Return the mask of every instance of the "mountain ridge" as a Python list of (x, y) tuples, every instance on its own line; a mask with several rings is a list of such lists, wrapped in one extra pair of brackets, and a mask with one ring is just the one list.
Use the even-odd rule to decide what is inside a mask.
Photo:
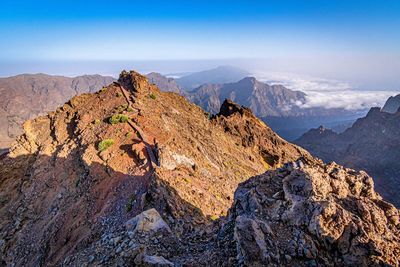
[(210, 116), (202, 109), (176, 93), (162, 92), (143, 76), (133, 71), (122, 71), (118, 81), (95, 93), (87, 93), (74, 97), (55, 111), (24, 123), (24, 135), (19, 136), (7, 155), (0, 160), (0, 260), (4, 265), (123, 266), (172, 266), (176, 265), (201, 266), (258, 266), (272, 265), (289, 266), (398, 264), (400, 253), (399, 227), (400, 221), (399, 211), (374, 192), (372, 179), (366, 173), (344, 168), (336, 164), (327, 165), (311, 156), (307, 151), (282, 139), (248, 109), (228, 100), (224, 101), (217, 115)]

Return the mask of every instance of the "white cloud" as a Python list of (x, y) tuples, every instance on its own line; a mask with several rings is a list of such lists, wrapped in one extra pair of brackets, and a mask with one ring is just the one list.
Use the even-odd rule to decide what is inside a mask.
[(391, 96), (396, 94), (396, 92), (388, 91), (367, 91), (348, 90), (344, 91), (320, 91), (322, 92), (313, 91), (307, 92), (306, 103), (299, 106), (304, 108), (317, 107), (324, 107), (328, 109), (333, 108), (343, 108), (347, 110), (359, 110), (366, 109), (377, 106), (382, 107), (386, 100)]
[(335, 108), (343, 108), (347, 110), (361, 110), (376, 106), (382, 107), (389, 97), (400, 93), (395, 91), (367, 91), (358, 89), (356, 85), (343, 81), (331, 80), (293, 74), (281, 73), (261, 73), (255, 73), (255, 75), (258, 79), (269, 84), (281, 84), (290, 89), (302, 91), (306, 93), (306, 103), (294, 103), (298, 106), (303, 108), (318, 107), (323, 107), (328, 109)]

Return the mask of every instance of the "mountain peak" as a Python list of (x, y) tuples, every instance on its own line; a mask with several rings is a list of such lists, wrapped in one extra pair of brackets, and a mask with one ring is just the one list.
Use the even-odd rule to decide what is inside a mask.
[(391, 96), (386, 102), (383, 108), (382, 109), (383, 112), (391, 113), (395, 113), (400, 107), (400, 94), (399, 94), (395, 96)]
[(148, 81), (146, 77), (137, 72), (132, 70), (128, 72), (124, 70), (120, 73), (119, 77), (118, 82), (127, 89), (132, 91), (136, 93), (138, 93), (149, 90), (149, 85)]
[(225, 99), (222, 105), (221, 105), (219, 113), (218, 112), (217, 116), (223, 116), (228, 117), (232, 115), (233, 114), (237, 113), (241, 115), (247, 114), (248, 115), (253, 115), (251, 110), (248, 108), (241, 106), (234, 102), (229, 99)]
[(256, 78), (254, 77), (248, 76), (250, 77), (246, 77), (239, 81), (238, 83), (245, 84), (254, 85), (258, 82)]

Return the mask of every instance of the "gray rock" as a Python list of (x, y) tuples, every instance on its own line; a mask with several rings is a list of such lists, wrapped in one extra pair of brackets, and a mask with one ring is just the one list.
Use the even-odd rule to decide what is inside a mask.
[(157, 211), (153, 208), (152, 208), (141, 213), (133, 218), (129, 220), (125, 223), (125, 226), (128, 231), (139, 232), (144, 232), (157, 231), (163, 229), (164, 229), (170, 232), (171, 230), (170, 228)]

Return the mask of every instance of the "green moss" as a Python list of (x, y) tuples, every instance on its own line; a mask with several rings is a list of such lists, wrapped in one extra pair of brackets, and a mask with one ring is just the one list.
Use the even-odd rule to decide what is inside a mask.
[(124, 123), (128, 121), (129, 120), (128, 116), (127, 116), (123, 114), (117, 114), (113, 115), (113, 116), (109, 118), (109, 122), (112, 124)]
[(151, 99), (156, 99), (156, 95), (154, 93), (150, 93), (149, 96)]
[(114, 144), (114, 140), (112, 139), (104, 139), (106, 140), (102, 140), (98, 145), (98, 149), (101, 153), (102, 152), (106, 150)]

